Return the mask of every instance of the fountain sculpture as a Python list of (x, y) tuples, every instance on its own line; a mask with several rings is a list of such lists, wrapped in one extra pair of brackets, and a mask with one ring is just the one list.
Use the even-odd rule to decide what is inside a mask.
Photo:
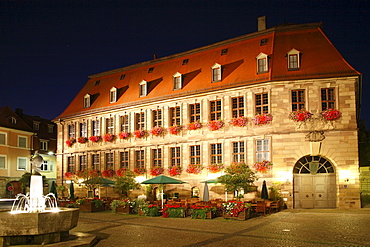
[(43, 194), (43, 182), (40, 173), (40, 169), (43, 159), (36, 151), (35, 155), (31, 158), (32, 172), (30, 183), (30, 192), (25, 195), (19, 194), (14, 202), (10, 213), (4, 212), (0, 214), (0, 247), (15, 245), (20, 245), (31, 244), (42, 245), (64, 241), (69, 239), (69, 230), (77, 226), (79, 211), (78, 209), (66, 209), (60, 210), (57, 206), (57, 201), (54, 194), (50, 193), (45, 196)]

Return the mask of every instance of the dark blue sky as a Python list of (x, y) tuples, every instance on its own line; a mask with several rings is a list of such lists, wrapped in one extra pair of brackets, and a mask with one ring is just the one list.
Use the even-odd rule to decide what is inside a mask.
[(0, 0), (0, 7), (0, 106), (9, 105), (12, 109), (23, 108), (26, 114), (37, 115), (50, 119), (56, 118), (66, 107), (87, 81), (87, 76), (153, 59), (154, 53), (161, 57), (177, 53), (257, 31), (257, 16), (267, 15), (267, 28), (286, 23), (300, 23), (323, 22), (325, 33), (349, 63), (363, 74), (363, 100), (362, 115), (370, 129), (370, 98), (366, 93), (370, 91), (369, 72), (369, 31), (370, 1), (365, 0), (347, 1), (340, 0), (334, 1), (296, 1), (202, 0), (165, 0), (140, 1), (78, 0), (68, 1), (50, 0), (8, 1)]

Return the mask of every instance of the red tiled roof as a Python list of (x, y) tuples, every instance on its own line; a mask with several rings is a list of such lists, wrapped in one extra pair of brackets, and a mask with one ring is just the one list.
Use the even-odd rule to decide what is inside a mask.
[[(320, 22), (311, 24), (280, 26), (257, 32), (178, 54), (90, 76), (86, 84), (66, 109), (58, 118), (61, 118), (128, 105), (136, 104), (146, 101), (150, 101), (182, 95), (189, 95), (204, 91), (210, 91), (216, 89), (233, 87), (237, 85), (245, 85), (270, 81), (283, 80), (292, 80), (316, 78), (324, 78), (346, 76), (354, 76), (360, 74), (347, 63), (322, 31)], [(301, 52), (301, 68), (296, 71), (287, 71), (287, 53), (294, 48)], [(261, 52), (269, 56), (269, 73), (257, 74), (256, 58)], [(211, 67), (216, 63), (223, 65), (222, 81), (211, 83)], [(178, 72), (185, 76), (182, 89), (173, 91), (173, 75)], [(139, 97), (139, 84), (143, 79), (149, 83), (148, 95), (144, 97)], [(116, 103), (109, 103), (109, 92), (112, 87), (118, 88), (121, 93)], [(92, 102), (91, 107), (84, 109), (83, 104), (83, 99), (86, 94), (94, 95), (96, 99)], [(221, 55), (221, 49), (228, 49), (227, 55)], [(189, 59), (187, 65), (182, 65), (183, 59)], [(267, 40), (265, 45), (259, 44), (263, 38)], [(153, 73), (148, 73), (148, 68), (154, 68)], [(121, 74), (125, 74), (125, 78), (120, 80)], [(96, 80), (100, 80), (100, 84), (95, 86)]]

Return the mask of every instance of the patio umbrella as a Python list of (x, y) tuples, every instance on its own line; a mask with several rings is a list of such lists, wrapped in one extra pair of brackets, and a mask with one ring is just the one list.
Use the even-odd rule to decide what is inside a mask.
[(115, 182), (111, 180), (106, 178), (100, 177), (95, 177), (97, 178), (93, 178), (83, 181), (82, 183), (87, 184), (91, 184), (108, 185), (113, 185), (114, 183)]
[(73, 181), (71, 181), (70, 186), (70, 196), (69, 197), (70, 199), (74, 199), (74, 185)]
[(265, 179), (263, 182), (261, 194), (261, 199), (268, 199), (268, 192), (266, 184), (266, 183)]
[[(146, 180), (140, 183), (143, 184), (181, 184), (186, 183), (186, 182), (169, 177), (168, 177), (164, 175), (159, 175), (159, 176)], [(163, 187), (162, 189), (161, 197), (162, 201), (162, 209), (163, 207)]]
[(203, 201), (208, 202), (209, 200), (209, 192), (207, 180), (204, 185), (204, 186)]
[(53, 193), (56, 199), (57, 198), (58, 198), (57, 192), (56, 185), (55, 181), (52, 181), (51, 188), (50, 189), (50, 193)]

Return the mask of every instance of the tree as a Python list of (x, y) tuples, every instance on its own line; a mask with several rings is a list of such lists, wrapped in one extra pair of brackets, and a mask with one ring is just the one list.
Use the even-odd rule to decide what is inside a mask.
[(370, 131), (366, 129), (366, 127), (364, 121), (360, 121), (359, 126), (359, 156), (360, 166), (362, 167), (366, 166), (370, 166)]
[[(19, 181), (21, 184), (22, 189), (25, 190), (30, 187), (30, 183), (31, 177), (32, 174), (29, 172), (25, 172), (19, 180)], [(42, 176), (43, 180), (43, 184), (47, 183), (46, 182), (46, 177), (44, 176)]]
[(126, 171), (124, 175), (120, 177), (119, 176), (115, 182), (115, 186), (114, 191), (119, 194), (122, 195), (126, 195), (128, 198), (129, 192), (129, 191), (135, 189), (139, 187), (139, 184), (136, 182), (134, 173), (130, 171)]
[(243, 162), (235, 162), (225, 169), (226, 174), (218, 178), (218, 182), (222, 183), (225, 187), (225, 190), (229, 192), (244, 190), (245, 193), (252, 191), (253, 185), (253, 184), (256, 179), (255, 173), (250, 169), (248, 165)]

